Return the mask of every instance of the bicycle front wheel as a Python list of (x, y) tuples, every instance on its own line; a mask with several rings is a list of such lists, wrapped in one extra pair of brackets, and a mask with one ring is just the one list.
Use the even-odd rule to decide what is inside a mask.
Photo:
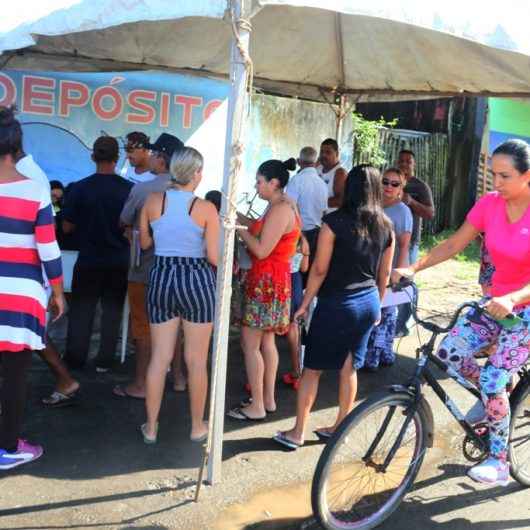
[[(322, 526), (329, 530), (368, 530), (376, 527), (393, 513), (412, 484), (422, 463), (427, 444), (427, 423), (421, 408), (416, 408), (414, 398), (405, 393), (393, 393), (388, 391), (369, 398), (353, 410), (342, 423), (327, 444), (318, 462), (312, 485), (312, 510)], [(412, 410), (412, 417), (407, 421), (407, 413)]]
[(530, 384), (525, 382), (522, 387), (514, 389), (514, 398), (512, 404), (510, 431), (509, 452), (510, 469), (512, 477), (521, 484), (528, 487), (530, 486)]

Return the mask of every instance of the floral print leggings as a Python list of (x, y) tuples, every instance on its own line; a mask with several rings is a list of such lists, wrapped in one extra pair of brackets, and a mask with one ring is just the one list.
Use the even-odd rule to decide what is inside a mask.
[[(530, 341), (530, 306), (514, 309), (513, 313), (524, 321), (509, 329), (503, 326), (486, 314), (473, 309), (459, 318), (454, 327), (441, 342), (437, 355), (443, 362), (479, 387), (486, 410), (490, 436), (490, 456), (506, 461), (510, 419), (510, 406), (506, 387), (510, 383), (512, 375), (528, 361)], [(496, 343), (496, 348), (483, 367), (479, 366), (474, 354), (486, 347)]]
[(373, 328), (369, 338), (365, 363), (365, 367), (374, 369), (379, 367), (380, 365), (387, 366), (394, 364), (395, 360), (395, 354), (393, 350), (393, 342), (396, 328), (398, 311), (397, 306), (389, 306), (381, 309), (381, 318), (379, 324)]

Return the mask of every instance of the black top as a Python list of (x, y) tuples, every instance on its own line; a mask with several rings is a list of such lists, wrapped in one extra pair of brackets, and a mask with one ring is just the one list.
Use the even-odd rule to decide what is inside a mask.
[(348, 286), (353, 286), (357, 284), (363, 284), (367, 287), (376, 285), (378, 267), (383, 251), (392, 243), (392, 233), (390, 228), (383, 234), (377, 242), (358, 236), (355, 229), (355, 222), (350, 213), (340, 209), (324, 216), (322, 221), (335, 233), (335, 241), (328, 272), (319, 291), (319, 295), (331, 295), (341, 292)]
[(79, 244), (79, 252), (78, 265), (102, 268), (127, 268), (129, 259), (129, 243), (124, 235), (124, 231), (120, 226), (120, 215), (126, 200), (132, 187), (132, 183), (115, 174), (100, 174), (96, 173), (76, 183), (69, 194), (63, 213), (63, 218), (75, 225)]
[[(408, 193), (413, 199), (426, 206), (434, 206), (432, 194), (430, 187), (422, 180), (416, 177), (411, 177), (408, 181), (404, 189), (404, 192)], [(410, 245), (411, 247), (419, 243), (421, 239), (422, 223), (422, 218), (420, 217), (411, 210), (413, 219), (413, 226), (411, 236)]]

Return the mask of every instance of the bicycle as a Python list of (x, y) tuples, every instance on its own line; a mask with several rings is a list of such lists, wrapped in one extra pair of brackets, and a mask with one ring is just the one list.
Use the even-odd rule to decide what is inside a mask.
[[(443, 327), (431, 321), (421, 320), (417, 314), (417, 288), (412, 281), (406, 280), (399, 283), (400, 289), (411, 285), (414, 291), (413, 316), (418, 325), (431, 332), (431, 338), (417, 349), (417, 364), (412, 378), (405, 385), (393, 385), (368, 397), (345, 418), (328, 442), (321, 455), (313, 478), (311, 496), (313, 512), (322, 526), (329, 530), (368, 530), (377, 527), (395, 511), (413, 484), (422, 464), (427, 448), (432, 447), (434, 439), (434, 419), (432, 411), (422, 392), (422, 384), (430, 386), (465, 432), (463, 450), (465, 458), (476, 463), (488, 456), (488, 424), (471, 425), (437, 380), (430, 367), (433, 364), (479, 399), (480, 393), (475, 386), (446, 365), (433, 354), (437, 337), (451, 329), (464, 309), (469, 308), (485, 311), (477, 302), (467, 302), (458, 307), (447, 326)], [(519, 370), (519, 380), (510, 396), (511, 415), (509, 446), (510, 473), (522, 486), (530, 486), (530, 373), (526, 366)], [(350, 493), (348, 486), (357, 487), (359, 491)]]

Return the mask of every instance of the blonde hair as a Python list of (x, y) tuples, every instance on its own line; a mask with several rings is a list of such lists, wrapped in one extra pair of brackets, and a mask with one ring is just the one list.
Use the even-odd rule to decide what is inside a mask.
[(203, 166), (203, 157), (199, 151), (191, 147), (184, 147), (174, 152), (170, 162), (171, 184), (185, 185), (189, 184), (192, 180), (197, 171), (201, 170)]
[(404, 173), (398, 168), (394, 167), (389, 167), (384, 171), (383, 176), (383, 177), (389, 173), (393, 173), (397, 175), (400, 179), (402, 187), (403, 186), (405, 186), (406, 182), (406, 178)]

